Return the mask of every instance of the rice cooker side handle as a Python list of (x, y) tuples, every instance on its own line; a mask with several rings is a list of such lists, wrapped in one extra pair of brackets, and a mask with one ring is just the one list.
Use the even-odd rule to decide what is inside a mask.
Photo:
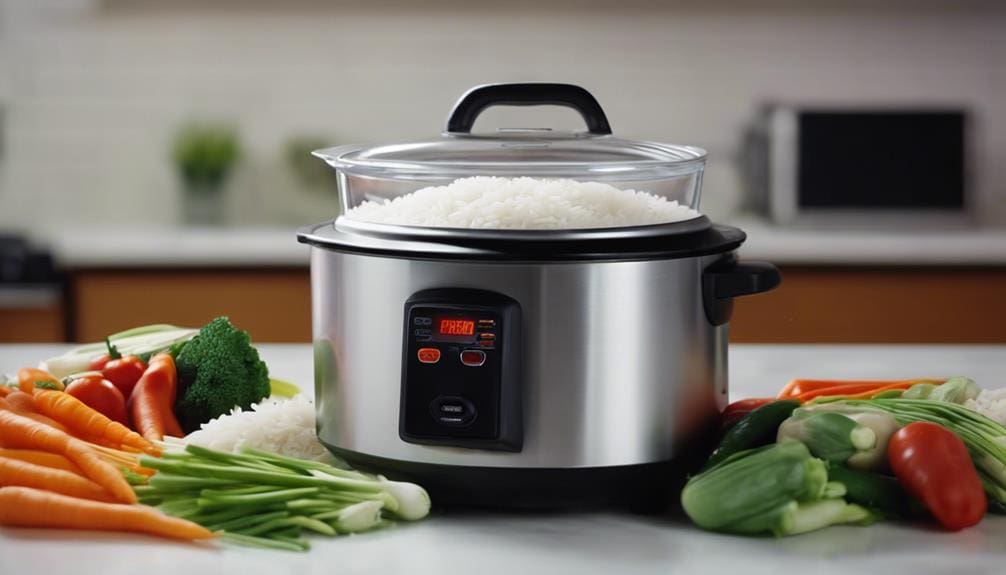
[(723, 325), (729, 321), (733, 308), (733, 298), (770, 291), (780, 284), (781, 276), (777, 267), (770, 263), (761, 261), (738, 261), (732, 257), (712, 264), (704, 272), (702, 278), (703, 302), (707, 319), (714, 326)]
[(582, 87), (570, 84), (550, 83), (502, 83), (477, 86), (467, 91), (456, 103), (448, 119), (446, 132), (450, 134), (469, 134), (479, 114), (489, 107), (499, 105), (527, 106), (542, 105), (553, 105), (569, 107), (577, 111), (583, 118), (590, 134), (597, 135), (610, 135), (612, 132), (604, 111), (594, 96)]

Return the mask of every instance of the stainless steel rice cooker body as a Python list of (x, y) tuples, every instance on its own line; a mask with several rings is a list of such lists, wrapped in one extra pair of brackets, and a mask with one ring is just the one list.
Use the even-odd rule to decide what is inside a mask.
[(559, 504), (572, 493), (596, 500), (600, 494), (630, 490), (630, 477), (653, 482), (714, 419), (727, 400), (727, 325), (734, 297), (772, 289), (780, 278), (770, 264), (738, 262), (734, 252), (744, 239), (744, 232), (699, 218), (683, 222), (626, 228), (571, 230), (466, 230), (370, 224), (340, 219), (301, 230), (300, 241), (310, 244), (318, 437), (337, 454), (360, 466), (422, 482), (438, 500), (511, 505)]

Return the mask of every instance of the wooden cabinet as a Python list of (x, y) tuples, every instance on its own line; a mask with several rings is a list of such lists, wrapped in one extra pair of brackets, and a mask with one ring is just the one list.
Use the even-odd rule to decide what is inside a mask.
[[(782, 286), (770, 293), (738, 299), (731, 325), (731, 341), (752, 343), (1006, 343), (1006, 268), (919, 268), (784, 266)], [(150, 322), (198, 326), (218, 315), (228, 315), (238, 325), (248, 330), (256, 342), (308, 342), (310, 338), (310, 282), (307, 268), (263, 270), (257, 269), (199, 270), (82, 270), (71, 274), (69, 339), (92, 342), (120, 330)], [(62, 333), (58, 312), (55, 316), (0, 318), (0, 337), (11, 336), (26, 342), (32, 333)], [(60, 330), (45, 332), (44, 326), (58, 326)]]
[(731, 341), (749, 343), (1006, 343), (1006, 268), (909, 268), (789, 267), (782, 269), (783, 281), (779, 288), (768, 293), (737, 300), (731, 327)]
[(78, 271), (72, 275), (71, 299), (73, 308), (72, 337), (79, 341), (99, 341), (109, 334), (136, 326), (157, 323), (167, 323), (185, 326), (201, 326), (217, 316), (229, 316), (233, 322), (250, 333), (255, 342), (310, 342), (311, 325), (309, 273), (305, 268), (268, 270), (221, 270)]

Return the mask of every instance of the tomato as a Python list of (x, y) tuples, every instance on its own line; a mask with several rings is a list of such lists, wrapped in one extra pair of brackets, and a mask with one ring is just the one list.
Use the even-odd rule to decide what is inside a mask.
[(125, 357), (109, 360), (101, 371), (105, 379), (109, 381), (118, 388), (124, 397), (128, 400), (132, 392), (134, 387), (147, 368), (147, 364), (139, 358), (135, 356), (123, 356)]
[(128, 426), (125, 398), (117, 387), (97, 373), (90, 373), (74, 379), (66, 388), (66, 393), (72, 396), (111, 419)]
[(922, 501), (926, 507), (945, 529), (954, 531), (975, 525), (980, 522), (987, 508), (987, 501), (981, 480), (964, 443), (956, 434), (941, 426), (928, 422), (915, 422), (904, 427), (893, 435), (888, 445), (888, 457), (892, 469), (902, 485), (912, 494)]
[(88, 367), (88, 371), (101, 371), (105, 366), (111, 359), (110, 354), (105, 354), (91, 361)]

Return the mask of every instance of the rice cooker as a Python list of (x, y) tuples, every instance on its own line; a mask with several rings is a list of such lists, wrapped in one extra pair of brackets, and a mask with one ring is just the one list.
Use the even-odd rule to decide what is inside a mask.
[[(298, 240), (311, 246), (312, 309), (318, 438), (333, 452), (355, 466), (414, 481), (427, 488), (435, 502), (517, 506), (558, 505), (619, 500), (665, 488), (690, 447), (710, 439), (709, 426), (727, 401), (728, 324), (734, 298), (771, 290), (781, 279), (770, 263), (739, 261), (735, 254), (746, 234), (700, 216), (672, 223), (580, 229), (478, 229), (385, 224), (342, 217), (300, 230)], [(697, 209), (706, 151), (693, 147), (615, 138), (602, 108), (587, 90), (568, 84), (498, 84), (474, 87), (455, 104), (442, 136), (428, 141), (331, 148), (314, 152), (337, 170), (342, 213), (367, 201), (383, 202), (414, 191), (471, 176), (522, 176), (603, 182), (622, 189), (643, 190)], [(488, 135), (471, 132), (476, 118), (486, 107), (499, 106), (559, 105), (575, 109), (586, 123), (586, 132), (567, 133), (543, 129), (505, 129)]]

